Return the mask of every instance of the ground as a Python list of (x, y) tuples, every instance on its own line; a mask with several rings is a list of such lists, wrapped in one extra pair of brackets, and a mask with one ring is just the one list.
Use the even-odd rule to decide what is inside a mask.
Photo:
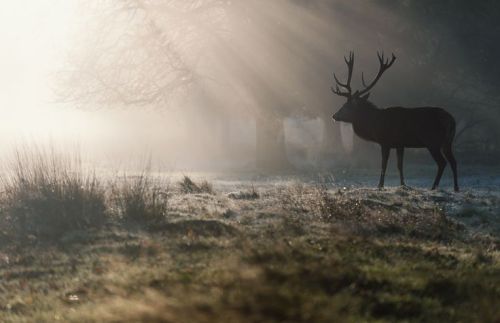
[(168, 213), (165, 221), (152, 223), (124, 223), (110, 218), (103, 228), (68, 232), (56, 242), (30, 237), (23, 244), (15, 241), (0, 246), (0, 322), (64, 321), (85, 322), (381, 322), (387, 321), (470, 322), (500, 322), (500, 178), (489, 171), (463, 176), (461, 193), (453, 193), (447, 179), (442, 190), (430, 191), (425, 187), (433, 178), (422, 178), (417, 171), (408, 178), (409, 188), (391, 186), (398, 180), (395, 174), (388, 176), (389, 187), (383, 190), (373, 188), (377, 180), (375, 171), (350, 171), (334, 173), (278, 177), (247, 175), (194, 175), (208, 180), (213, 186), (213, 193), (188, 193), (180, 191), (175, 177), (170, 177)]

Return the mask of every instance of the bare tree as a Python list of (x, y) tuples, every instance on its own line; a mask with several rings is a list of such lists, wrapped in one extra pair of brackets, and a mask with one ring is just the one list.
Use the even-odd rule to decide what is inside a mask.
[(220, 1), (168, 1), (126, 0), (124, 1), (92, 1), (82, 4), (83, 8), (90, 15), (85, 26), (86, 32), (81, 47), (77, 47), (71, 56), (70, 69), (63, 72), (62, 79), (65, 83), (61, 88), (62, 99), (84, 105), (123, 106), (131, 105), (136, 106), (147, 105), (155, 107), (165, 106), (181, 97), (198, 79), (196, 64), (204, 44), (199, 44), (200, 34), (209, 35), (218, 31), (222, 24), (223, 12), (219, 10)]
[[(163, 107), (186, 98), (186, 94), (195, 87), (203, 87), (205, 95), (224, 92), (223, 101), (212, 98), (206, 101), (219, 103), (239, 114), (243, 111), (256, 120), (257, 165), (261, 167), (278, 169), (289, 166), (285, 146), (283, 119), (303, 106), (301, 94), (293, 92), (291, 88), (300, 88), (297, 70), (290, 70), (290, 63), (281, 58), (290, 56), (289, 46), (301, 46), (293, 43), (294, 39), (280, 40), (290, 42), (286, 46), (278, 47), (277, 36), (262, 31), (291, 32), (276, 22), (273, 16), (255, 19), (268, 9), (279, 15), (279, 7), (263, 1), (252, 1), (241, 3), (213, 0), (149, 0), (101, 1), (95, 0), (86, 4), (84, 9), (92, 13), (86, 31), (88, 36), (82, 42), (86, 48), (77, 48), (70, 64), (72, 68), (63, 75), (64, 84), (62, 94), (64, 100), (90, 106), (140, 106)], [(273, 74), (272, 69), (279, 71)], [(256, 44), (261, 47), (252, 48)], [(288, 3), (284, 0), (279, 3)]]

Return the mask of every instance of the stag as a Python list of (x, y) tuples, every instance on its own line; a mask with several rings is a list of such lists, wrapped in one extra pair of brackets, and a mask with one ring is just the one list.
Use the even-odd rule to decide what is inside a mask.
[(347, 98), (347, 102), (333, 116), (334, 120), (352, 124), (354, 132), (363, 139), (377, 143), (381, 146), (382, 158), (382, 168), (378, 187), (383, 188), (387, 164), (391, 149), (397, 149), (397, 165), (399, 172), (401, 185), (405, 186), (403, 171), (404, 148), (427, 148), (438, 166), (438, 170), (432, 188), (433, 190), (437, 188), (448, 160), (453, 171), (454, 191), (459, 192), (457, 176), (457, 163), (452, 151), (452, 145), (455, 135), (456, 126), (454, 117), (442, 108), (434, 107), (422, 107), (414, 108), (392, 107), (381, 109), (368, 100), (371, 90), (377, 83), (386, 70), (392, 66), (396, 59), (395, 55), (386, 59), (383, 54), (377, 53), (380, 66), (378, 73), (368, 86), (362, 73), (362, 82), (364, 89), (352, 92), (351, 83), (354, 66), (354, 54), (352, 51), (348, 58), (344, 57), (348, 69), (347, 82), (341, 82), (334, 73), (336, 84), (332, 91), (337, 95)]

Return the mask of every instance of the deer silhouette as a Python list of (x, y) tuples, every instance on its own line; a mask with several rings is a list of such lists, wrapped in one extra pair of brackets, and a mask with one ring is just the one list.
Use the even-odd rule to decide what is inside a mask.
[(453, 171), (454, 191), (459, 192), (457, 173), (457, 163), (452, 150), (452, 146), (455, 135), (456, 125), (454, 117), (442, 108), (436, 107), (422, 107), (414, 108), (392, 107), (381, 109), (368, 100), (371, 91), (386, 70), (392, 66), (396, 59), (393, 53), (391, 60), (385, 58), (383, 53), (377, 53), (380, 66), (378, 73), (372, 82), (367, 85), (362, 73), (362, 82), (364, 89), (352, 92), (351, 83), (354, 66), (354, 53), (351, 51), (348, 58), (344, 57), (348, 70), (347, 82), (343, 83), (334, 75), (336, 86), (331, 88), (334, 94), (347, 98), (347, 102), (333, 116), (334, 120), (352, 124), (354, 132), (363, 139), (377, 143), (381, 146), (382, 156), (382, 167), (378, 188), (383, 187), (390, 150), (395, 148), (397, 152), (397, 164), (399, 172), (401, 185), (405, 186), (403, 171), (404, 148), (427, 148), (438, 166), (437, 174), (432, 189), (437, 189), (448, 160)]

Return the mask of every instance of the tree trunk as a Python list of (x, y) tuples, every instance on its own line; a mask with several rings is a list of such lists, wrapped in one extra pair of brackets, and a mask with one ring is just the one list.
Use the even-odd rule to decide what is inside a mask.
[(256, 165), (258, 169), (270, 171), (290, 170), (292, 167), (288, 159), (286, 152), (284, 127), (283, 120), (270, 117), (271, 118), (256, 118)]

